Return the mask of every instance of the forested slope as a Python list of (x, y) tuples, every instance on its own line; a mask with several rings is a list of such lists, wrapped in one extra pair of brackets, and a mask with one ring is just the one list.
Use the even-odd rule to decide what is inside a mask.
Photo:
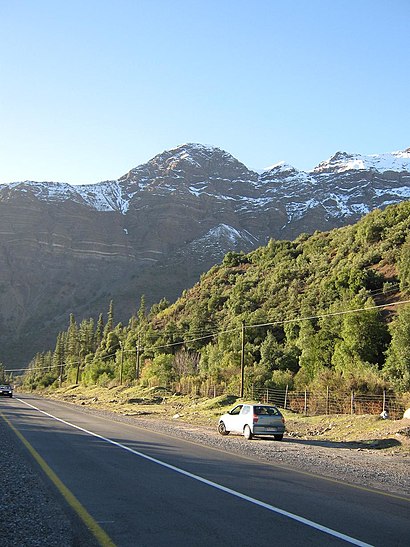
[(114, 323), (114, 305), (110, 307), (106, 320), (77, 322), (71, 315), (68, 330), (59, 334), (54, 350), (36, 355), (24, 380), (30, 386), (57, 384), (61, 381), (107, 384), (135, 380), (150, 384), (178, 381), (211, 382), (238, 389), (242, 356), (246, 366), (246, 382), (267, 387), (324, 387), (373, 391), (388, 387), (410, 391), (410, 201), (371, 213), (354, 225), (326, 232), (303, 234), (293, 241), (272, 241), (248, 254), (228, 252), (221, 264), (215, 266), (171, 305), (163, 300), (147, 311), (142, 297), (139, 309), (126, 326)]

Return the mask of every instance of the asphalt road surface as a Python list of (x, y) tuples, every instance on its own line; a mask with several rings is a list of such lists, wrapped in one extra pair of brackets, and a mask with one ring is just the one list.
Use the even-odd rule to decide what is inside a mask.
[(75, 519), (81, 522), (89, 537), (82, 538), (85, 545), (150, 546), (193, 546), (300, 546), (367, 545), (400, 547), (410, 545), (410, 499), (349, 485), (229, 453), (84, 412), (81, 408), (26, 395), (17, 395), (14, 399), (0, 400), (0, 413), (16, 434), (42, 473), (49, 480), (56, 495)]

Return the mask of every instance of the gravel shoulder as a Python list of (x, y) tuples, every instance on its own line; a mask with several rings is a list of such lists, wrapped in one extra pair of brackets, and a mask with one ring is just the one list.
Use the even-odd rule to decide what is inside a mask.
[(0, 505), (0, 535), (2, 547), (28, 546), (33, 547), (40, 547), (69, 546), (74, 545), (72, 525), (56, 495), (43, 477), (38, 466), (31, 458), (15, 434), (0, 416), (0, 436), (1, 440), (0, 461), (0, 486), (1, 490)]

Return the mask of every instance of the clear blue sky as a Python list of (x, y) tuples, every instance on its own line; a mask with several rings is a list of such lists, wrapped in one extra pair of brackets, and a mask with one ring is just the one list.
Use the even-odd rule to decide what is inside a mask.
[(190, 141), (222, 147), (251, 168), (263, 168), (282, 159), (301, 169), (309, 169), (339, 150), (367, 154), (389, 152), (410, 147), (410, 0), (0, 0), (0, 183), (27, 180), (93, 183), (118, 177), (162, 151)]

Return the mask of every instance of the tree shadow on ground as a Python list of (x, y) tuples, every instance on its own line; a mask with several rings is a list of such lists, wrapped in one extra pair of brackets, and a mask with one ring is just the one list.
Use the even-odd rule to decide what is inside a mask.
[(376, 450), (399, 447), (403, 444), (399, 440), (394, 438), (374, 439), (354, 441), (333, 441), (297, 438), (286, 436), (282, 442), (296, 444), (302, 444), (312, 446), (318, 446), (326, 448), (355, 449), (353, 450), (362, 449)]

